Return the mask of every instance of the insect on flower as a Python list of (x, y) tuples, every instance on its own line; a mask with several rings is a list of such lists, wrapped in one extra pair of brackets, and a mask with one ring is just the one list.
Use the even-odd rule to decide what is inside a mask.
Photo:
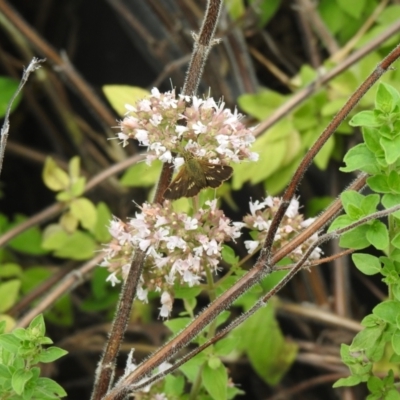
[(225, 165), (211, 163), (203, 159), (195, 157), (188, 152), (184, 151), (183, 155), (185, 162), (172, 182), (164, 193), (164, 199), (175, 200), (184, 197), (192, 197), (198, 194), (203, 189), (209, 187), (214, 188), (218, 188), (222, 183), (230, 178), (233, 172), (232, 167)]

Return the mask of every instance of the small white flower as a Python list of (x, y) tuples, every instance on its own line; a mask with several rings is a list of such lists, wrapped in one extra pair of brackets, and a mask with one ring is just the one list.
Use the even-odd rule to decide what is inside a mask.
[(134, 106), (129, 104), (126, 104), (124, 105), (127, 111), (130, 112), (135, 112), (137, 111), (135, 107)]
[(259, 159), (259, 154), (255, 152), (251, 152), (249, 156), (249, 160), (252, 161), (257, 162)]
[(137, 291), (137, 298), (145, 303), (149, 302), (148, 301), (148, 290), (143, 289), (141, 286), (138, 286)]
[(120, 283), (121, 281), (117, 278), (116, 273), (113, 273), (111, 274), (107, 277), (108, 278), (105, 280), (110, 282), (112, 286), (116, 286), (115, 285)]
[(162, 118), (163, 119), (161, 114), (153, 114), (150, 119), (150, 123), (154, 126), (158, 126), (162, 122)]
[(184, 222), (186, 231), (187, 230), (193, 230), (198, 228), (198, 220), (196, 218), (192, 218), (188, 216), (186, 220)]
[(186, 242), (181, 238), (177, 236), (169, 236), (171, 237), (167, 237), (163, 240), (165, 240), (167, 244), (167, 248), (170, 250), (174, 250), (175, 248), (179, 248), (183, 250), (187, 249), (186, 248)]
[(156, 98), (160, 98), (160, 92), (158, 88), (154, 87), (153, 89), (152, 87), (151, 94), (152, 96)]
[(294, 197), (291, 201), (289, 206), (287, 210), (286, 211), (285, 215), (289, 217), (289, 218), (293, 218), (297, 216), (298, 215), (299, 205), (299, 201), (295, 198)]
[(149, 142), (148, 133), (146, 130), (142, 129), (136, 129), (136, 131), (135, 138), (138, 140), (140, 145), (145, 146), (149, 146)]
[(203, 122), (197, 121), (199, 122), (194, 123), (192, 127), (194, 131), (195, 134), (198, 135), (204, 133), (206, 133), (207, 129), (207, 126), (202, 123)]
[(179, 137), (183, 135), (182, 134), (188, 131), (189, 130), (186, 126), (178, 125), (175, 128), (175, 132), (177, 133)]
[(198, 110), (201, 105), (202, 105), (204, 101), (201, 99), (195, 96), (193, 96), (192, 99), (192, 107), (196, 110)]
[(248, 251), (249, 254), (253, 253), (259, 245), (259, 241), (258, 241), (249, 240), (244, 242), (245, 246)]
[(213, 239), (207, 244), (203, 244), (204, 250), (205, 250), (207, 255), (211, 256), (212, 255), (218, 255), (219, 253), (219, 248), (218, 244), (215, 239)]
[(169, 150), (167, 151), (158, 158), (163, 162), (166, 162), (170, 163), (173, 159), (171, 152)]
[(184, 272), (183, 277), (184, 282), (188, 283), (189, 287), (194, 287), (192, 286), (197, 285), (200, 283), (201, 279), (200, 277), (192, 273), (192, 272), (188, 270)]
[(164, 291), (161, 296), (161, 302), (162, 306), (160, 309), (160, 317), (164, 318), (168, 318), (169, 315), (172, 309), (173, 300), (168, 292)]
[(149, 148), (152, 150), (154, 150), (157, 156), (161, 155), (160, 154), (160, 153), (164, 153), (166, 150), (165, 146), (164, 146), (159, 142), (155, 142), (151, 144)]
[(150, 112), (151, 110), (151, 101), (148, 99), (143, 99), (138, 102), (139, 110), (141, 111)]
[(262, 216), (257, 216), (254, 221), (253, 226), (255, 229), (262, 230), (268, 230), (270, 225), (271, 221), (265, 221)]
[(129, 137), (130, 139), (129, 135), (126, 134), (122, 132), (119, 132), (117, 135), (118, 139), (120, 139), (123, 147), (126, 147), (128, 143)]
[(174, 160), (174, 166), (176, 169), (181, 167), (184, 163), (185, 161), (183, 157), (176, 157)]

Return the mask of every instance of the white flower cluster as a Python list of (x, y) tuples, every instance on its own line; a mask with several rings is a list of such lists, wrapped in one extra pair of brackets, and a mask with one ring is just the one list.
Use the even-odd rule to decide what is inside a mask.
[(107, 255), (102, 265), (108, 268), (112, 273), (108, 279), (114, 284), (118, 282), (117, 273), (126, 274), (132, 259), (125, 254), (130, 254), (138, 248), (146, 253), (145, 267), (141, 278), (141, 282), (138, 292), (138, 298), (143, 301), (147, 301), (147, 291), (152, 290), (162, 292), (161, 301), (162, 306), (160, 314), (163, 318), (168, 316), (172, 308), (173, 300), (173, 285), (177, 283), (191, 287), (199, 284), (205, 273), (205, 267), (215, 272), (221, 258), (222, 243), (238, 238), (241, 234), (242, 223), (232, 223), (216, 206), (216, 200), (205, 203), (207, 207), (199, 210), (191, 217), (184, 213), (177, 213), (172, 210), (170, 202), (165, 201), (162, 208), (159, 204), (144, 204), (141, 208), (141, 212), (125, 224), (116, 219), (111, 222), (110, 231), (113, 239), (106, 250)]
[(136, 106), (126, 105), (127, 111), (125, 118), (120, 123), (121, 130), (117, 135), (125, 147), (130, 137), (138, 140), (140, 145), (148, 147), (147, 161), (149, 165), (155, 158), (165, 162), (174, 162), (173, 152), (180, 154), (184, 151), (191, 152), (195, 157), (206, 158), (210, 163), (225, 164), (232, 162), (239, 162), (243, 160), (258, 161), (258, 154), (249, 150), (255, 139), (251, 129), (246, 128), (240, 120), (243, 116), (235, 110), (233, 114), (229, 109), (224, 109), (224, 102), (216, 103), (213, 98), (201, 99), (195, 96), (185, 96), (179, 95), (177, 99), (174, 91), (163, 93), (154, 88), (149, 97), (137, 102)]
[[(278, 209), (280, 202), (280, 198), (268, 196), (264, 201), (249, 202), (250, 210), (250, 215), (244, 216), (244, 221), (247, 227), (253, 231), (253, 240), (245, 241), (245, 245), (249, 253), (256, 251), (265, 239), (273, 217)], [(277, 249), (282, 247), (301, 231), (310, 225), (315, 218), (303, 219), (303, 215), (299, 213), (299, 201), (295, 197), (291, 202), (279, 227), (274, 239), (273, 249)], [(295, 262), (299, 260), (307, 249), (318, 239), (318, 234), (316, 233), (305, 242), (293, 251), (289, 256)], [(323, 251), (317, 246), (310, 256), (311, 260), (319, 259)]]

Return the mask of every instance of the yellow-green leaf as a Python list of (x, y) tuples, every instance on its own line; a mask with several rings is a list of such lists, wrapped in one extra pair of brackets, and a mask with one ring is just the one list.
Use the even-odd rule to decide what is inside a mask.
[(76, 156), (72, 158), (69, 163), (69, 173), (72, 180), (73, 180), (79, 177), (80, 171), (80, 158), (77, 156)]
[(59, 167), (52, 158), (48, 157), (45, 163), (42, 175), (45, 185), (50, 189), (54, 191), (59, 191), (67, 189), (69, 187), (70, 181), (68, 174)]
[(0, 307), (0, 312), (4, 312), (8, 310), (12, 306), (14, 305), (18, 297), (18, 295), (21, 284), (20, 280), (13, 279), (0, 284), (0, 300), (1, 298)]
[(65, 212), (62, 216), (59, 221), (61, 226), (63, 227), (65, 231), (69, 233), (73, 233), (77, 228), (79, 222), (77, 218), (70, 212)]
[(71, 214), (77, 218), (80, 222), (83, 227), (89, 230), (93, 229), (95, 225), (97, 217), (97, 213), (96, 209), (94, 205), (91, 201), (86, 198), (79, 198), (72, 201), (70, 205), (70, 210)]
[(148, 91), (142, 88), (125, 85), (105, 85), (102, 89), (107, 99), (116, 112), (122, 117), (126, 112), (125, 104), (134, 105), (136, 101), (141, 99), (149, 95)]

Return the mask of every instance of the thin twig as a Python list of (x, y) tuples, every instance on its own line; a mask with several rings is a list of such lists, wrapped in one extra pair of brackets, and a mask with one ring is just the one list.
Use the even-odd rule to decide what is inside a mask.
[(4, 155), (7, 142), (10, 125), (9, 118), (11, 111), (12, 106), (16, 98), (26, 83), (31, 73), (40, 68), (40, 64), (46, 60), (40, 60), (34, 57), (24, 72), (18, 87), (11, 98), (7, 106), (3, 125), (0, 132), (0, 176), (1, 174), (4, 159)]

